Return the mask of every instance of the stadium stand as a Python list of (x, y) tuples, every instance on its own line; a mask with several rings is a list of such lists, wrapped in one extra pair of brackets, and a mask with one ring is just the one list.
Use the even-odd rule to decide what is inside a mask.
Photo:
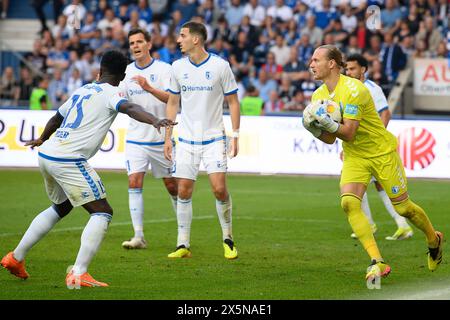
[[(204, 22), (207, 26), (209, 37), (207, 43), (209, 49), (230, 62), (241, 88), (257, 87), (264, 101), (270, 100), (270, 108), (266, 106), (266, 115), (272, 112), (288, 114), (301, 112), (308, 103), (310, 95), (319, 86), (311, 78), (307, 70), (308, 61), (316, 45), (334, 43), (346, 54), (361, 52), (370, 62), (369, 77), (381, 86), (388, 96), (391, 92), (395, 95), (388, 100), (396, 103), (391, 109), (406, 111), (404, 104), (411, 103), (410, 112), (437, 112), (450, 114), (450, 103), (442, 107), (442, 102), (422, 93), (422, 99), (401, 99), (402, 95), (419, 94), (413, 89), (415, 61), (420, 61), (420, 65), (430, 63), (423, 59), (450, 59), (449, 2), (445, 0), (428, 1), (420, 0), (349, 0), (345, 1), (329, 0), (179, 0), (172, 1), (122, 0), (32, 0), (10, 1), (7, 15), (0, 20), (0, 74), (12, 66), (17, 88), (21, 86), (21, 69), (28, 68), (34, 79), (45, 74), (50, 77), (50, 83), (57, 81), (59, 86), (65, 85), (66, 91), (74, 82), (73, 76), (78, 73), (80, 79), (74, 83), (85, 83), (93, 80), (102, 53), (109, 48), (118, 48), (128, 55), (126, 31), (137, 25), (151, 32), (153, 44), (152, 56), (170, 63), (181, 56), (175, 42), (180, 26), (189, 19)], [(11, 102), (24, 106), (28, 103), (17, 98), (11, 100), (5, 98), (5, 88), (12, 85), (2, 77), (1, 105), (15, 107)], [(371, 28), (367, 8), (373, 5), (378, 6), (381, 14), (380, 23), (376, 28)], [(38, 6), (42, 8), (48, 30), (41, 23), (35, 10)], [(270, 84), (268, 93), (261, 87), (260, 79), (267, 77)], [(61, 79), (53, 80), (55, 66), (61, 73)], [(397, 80), (398, 74), (408, 74), (407, 79), (401, 78), (400, 84)], [(77, 5), (78, 19), (70, 12)], [(445, 73), (440, 81), (450, 77)], [(293, 49), (298, 58), (291, 57)], [(24, 97), (18, 88), (17, 95)], [(59, 104), (54, 102), (53, 108), (57, 108)], [(245, 92), (241, 92), (240, 97), (245, 96)]]

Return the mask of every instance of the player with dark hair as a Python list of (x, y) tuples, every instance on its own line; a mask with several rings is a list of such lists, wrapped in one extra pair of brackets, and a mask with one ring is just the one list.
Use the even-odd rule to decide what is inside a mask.
[(160, 120), (152, 114), (145, 112), (141, 106), (127, 101), (118, 86), (125, 75), (125, 70), (128, 62), (126, 57), (118, 51), (108, 51), (102, 57), (98, 82), (85, 85), (75, 91), (48, 122), (40, 137), (24, 144), (33, 147), (39, 147), (39, 166), (43, 176), (47, 193), (52, 205), (36, 216), (13, 252), (8, 253), (1, 261), (1, 265), (19, 278), (26, 279), (30, 277), (25, 268), (25, 257), (29, 250), (49, 232), (57, 222), (70, 213), (73, 207), (82, 206), (89, 212), (90, 218), (81, 236), (81, 245), (74, 266), (67, 272), (66, 283), (69, 288), (108, 286), (107, 284), (96, 280), (87, 272), (88, 266), (99, 248), (113, 214), (113, 210), (106, 199), (106, 191), (100, 178), (87, 161), (99, 150), (111, 125), (119, 112), (124, 113), (136, 120), (152, 125), (158, 129), (177, 124), (167, 119)]

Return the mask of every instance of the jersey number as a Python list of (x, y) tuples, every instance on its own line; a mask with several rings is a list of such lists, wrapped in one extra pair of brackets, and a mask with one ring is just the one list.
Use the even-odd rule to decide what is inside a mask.
[[(72, 105), (69, 109), (67, 115), (64, 120), (61, 126), (61, 128), (70, 128), (74, 129), (79, 127), (83, 118), (83, 112), (82, 107), (83, 101), (88, 99), (92, 96), (89, 94), (80, 98), (80, 95), (76, 95), (72, 96)], [(75, 106), (76, 106), (76, 117), (74, 122), (65, 124), (67, 123), (66, 122)]]

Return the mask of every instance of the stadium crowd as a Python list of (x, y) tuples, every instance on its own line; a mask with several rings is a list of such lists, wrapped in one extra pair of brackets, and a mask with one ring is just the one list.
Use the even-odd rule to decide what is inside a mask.
[[(312, 94), (319, 84), (314, 82), (308, 69), (308, 62), (315, 48), (322, 44), (334, 44), (345, 54), (362, 53), (370, 63), (368, 77), (381, 86), (388, 95), (400, 71), (415, 57), (426, 58), (449, 58), (450, 40), (449, 22), (450, 18), (450, 6), (447, 0), (241, 0), (187, 0), (165, 1), (130, 0), (113, 1), (103, 0), (77, 0), (61, 1), (61, 14), (56, 7), (55, 26), (47, 27), (45, 19), (41, 19), (42, 29), (34, 43), (32, 51), (23, 56), (32, 68), (23, 63), (19, 71), (7, 66), (2, 72), (0, 92), (0, 98), (12, 105), (17, 105), (19, 101), (28, 101), (31, 109), (56, 109), (78, 87), (95, 79), (99, 69), (99, 59), (104, 52), (111, 48), (120, 49), (131, 58), (128, 50), (127, 35), (130, 30), (137, 27), (147, 30), (151, 34), (153, 46), (151, 52), (153, 57), (169, 63), (181, 57), (176, 40), (181, 25), (190, 20), (201, 22), (207, 26), (208, 34), (207, 46), (209, 51), (229, 61), (238, 82), (243, 114), (260, 114), (289, 111), (302, 111), (309, 102)], [(367, 8), (372, 5), (379, 6), (381, 20), (377, 21), (375, 16), (369, 16)]]

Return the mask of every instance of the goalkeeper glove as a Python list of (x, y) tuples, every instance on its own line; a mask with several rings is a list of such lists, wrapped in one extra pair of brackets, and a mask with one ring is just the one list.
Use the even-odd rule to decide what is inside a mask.
[(335, 122), (327, 113), (318, 114), (314, 112), (313, 116), (318, 123), (319, 124), (315, 124), (316, 128), (321, 129), (330, 133), (335, 133), (337, 132), (339, 127), (339, 123)]
[(312, 133), (314, 137), (318, 138), (322, 133), (322, 131), (321, 129), (314, 126), (312, 122), (313, 121), (315, 121), (313, 117), (307, 112), (304, 112), (303, 114), (302, 123), (305, 129)]

